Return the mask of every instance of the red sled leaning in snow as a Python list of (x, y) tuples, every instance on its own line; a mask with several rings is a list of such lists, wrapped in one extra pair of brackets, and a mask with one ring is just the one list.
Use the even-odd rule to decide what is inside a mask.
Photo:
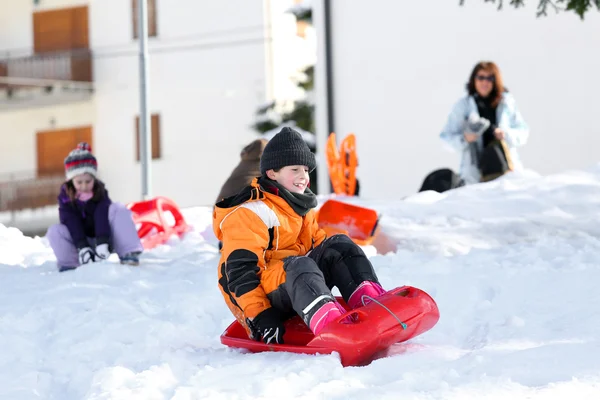
[[(141, 240), (144, 249), (148, 250), (167, 242), (172, 235), (177, 235), (181, 238), (184, 234), (190, 230), (190, 226), (186, 222), (181, 212), (175, 202), (165, 197), (160, 196), (144, 201), (130, 203), (126, 206), (131, 210), (134, 223), (136, 224), (138, 236)], [(172, 215), (173, 222), (172, 225), (167, 217), (167, 212)]]
[[(221, 343), (230, 347), (246, 349), (251, 352), (280, 351), (307, 354), (327, 354), (338, 352), (343, 366), (356, 366), (368, 364), (376, 354), (385, 350), (396, 343), (407, 341), (431, 329), (439, 319), (439, 310), (434, 300), (422, 290), (407, 285), (389, 291), (368, 304), (355, 310), (349, 310), (342, 298), (337, 299), (348, 311), (336, 322), (329, 323), (316, 337), (297, 315), (285, 323), (286, 331), (283, 344), (268, 344), (250, 339), (242, 325), (235, 321), (221, 334)], [(354, 314), (355, 323), (340, 323), (346, 316)]]

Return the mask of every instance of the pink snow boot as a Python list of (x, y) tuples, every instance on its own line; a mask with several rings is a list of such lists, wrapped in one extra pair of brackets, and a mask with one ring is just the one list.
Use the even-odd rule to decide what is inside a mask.
[[(346, 313), (346, 311), (343, 306), (336, 301), (330, 301), (321, 306), (314, 314), (310, 319), (309, 328), (313, 332), (315, 336), (319, 334), (324, 327), (328, 324), (338, 319), (342, 315)], [(344, 319), (341, 323), (352, 323), (353, 321), (350, 316)]]
[(382, 288), (380, 284), (374, 282), (368, 281), (363, 281), (351, 295), (347, 303), (351, 309), (355, 309), (371, 302), (371, 298), (375, 299), (376, 298), (386, 293), (386, 291)]

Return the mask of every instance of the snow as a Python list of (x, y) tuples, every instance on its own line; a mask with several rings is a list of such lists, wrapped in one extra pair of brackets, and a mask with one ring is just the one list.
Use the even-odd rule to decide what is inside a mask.
[(199, 207), (184, 210), (185, 217), (194, 228), (183, 240), (173, 238), (166, 244), (144, 254), (139, 268), (121, 266), (116, 258), (59, 274), (46, 239), (25, 237), (17, 229), (0, 226), (0, 280), (2, 284), (0, 307), (0, 399), (367, 399), (600, 399), (600, 313), (596, 305), (600, 303), (600, 165), (590, 169), (543, 177), (531, 172), (510, 175), (489, 183), (466, 187), (442, 194), (424, 192), (399, 200), (349, 198), (344, 200), (375, 209), (381, 214), (381, 230), (373, 245), (365, 248), (385, 288), (410, 285), (426, 290), (437, 302), (442, 317), (433, 329), (364, 367), (341, 367), (337, 354), (314, 356), (280, 353), (249, 354), (222, 346), (218, 337), (233, 319), (217, 289), (217, 243), (211, 229), (211, 208)]

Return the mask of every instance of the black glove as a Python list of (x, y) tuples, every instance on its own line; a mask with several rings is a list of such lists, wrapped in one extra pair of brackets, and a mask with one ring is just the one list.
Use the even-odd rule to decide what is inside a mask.
[(270, 344), (283, 344), (283, 338), (285, 331), (283, 314), (281, 312), (273, 307), (271, 307), (258, 314), (252, 321), (253, 326), (256, 328), (257, 332), (265, 343)]

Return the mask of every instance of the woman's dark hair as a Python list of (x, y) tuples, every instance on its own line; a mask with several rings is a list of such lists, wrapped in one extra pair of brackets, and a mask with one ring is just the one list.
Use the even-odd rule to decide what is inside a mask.
[[(100, 181), (95, 178), (94, 179), (93, 196), (91, 200), (95, 201), (99, 201), (104, 197), (106, 193), (105, 189), (105, 185)], [(66, 188), (66, 192), (72, 202), (76, 200), (76, 190), (73, 183), (72, 179), (65, 182), (64, 184)]]
[(469, 95), (475, 95), (477, 92), (475, 86), (475, 80), (480, 71), (484, 71), (493, 76), (493, 88), (489, 96), (492, 100), (492, 106), (497, 107), (502, 98), (502, 94), (507, 90), (503, 82), (499, 69), (495, 63), (487, 61), (483, 61), (478, 63), (473, 69), (466, 87)]

